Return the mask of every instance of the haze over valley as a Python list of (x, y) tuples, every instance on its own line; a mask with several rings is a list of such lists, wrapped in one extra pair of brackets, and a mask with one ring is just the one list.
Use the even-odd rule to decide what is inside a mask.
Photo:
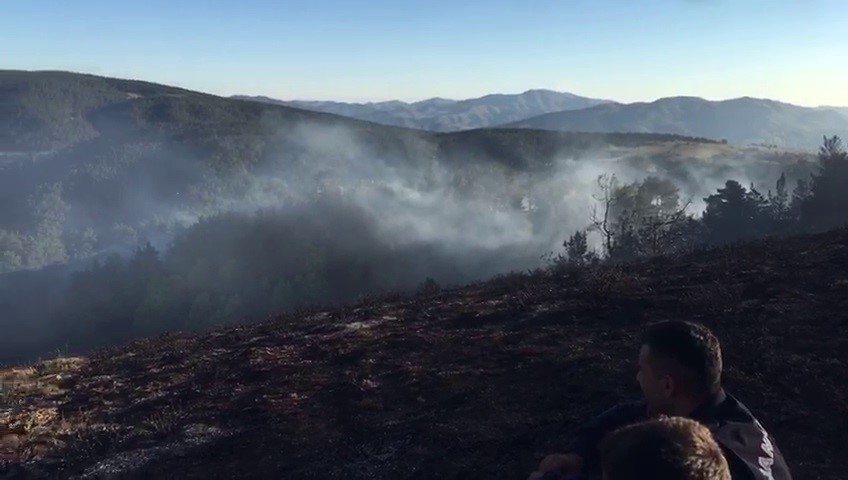
[[(413, 291), (429, 279), (439, 285), (458, 285), (507, 272), (545, 267), (545, 256), (560, 254), (565, 238), (589, 225), (599, 175), (614, 174), (625, 184), (654, 176), (671, 180), (693, 215), (704, 209), (704, 199), (731, 178), (769, 190), (783, 173), (791, 184), (812, 172), (814, 153), (757, 146), (739, 147), (715, 140), (656, 134), (592, 134), (509, 128), (440, 133), (389, 126), (283, 106), (224, 98), (155, 84), (68, 73), (5, 71), (0, 74), (3, 105), (0, 178), (0, 269), (7, 273), (0, 303), (4, 321), (17, 326), (4, 351), (11, 357), (50, 348), (81, 348), (98, 344), (74, 329), (89, 322), (94, 329), (104, 314), (89, 304), (72, 314), (66, 272), (104, 264), (111, 254), (129, 258), (149, 244), (153, 262), (166, 261), (170, 275), (154, 286), (174, 298), (139, 291), (122, 310), (117, 337), (126, 338), (176, 328), (198, 329), (312, 304), (340, 304), (385, 291)], [(42, 292), (42, 278), (52, 286), (48, 302), (33, 302)], [(601, 238), (592, 236), (589, 243), (598, 250)], [(53, 328), (55, 318), (63, 318), (63, 328)]]

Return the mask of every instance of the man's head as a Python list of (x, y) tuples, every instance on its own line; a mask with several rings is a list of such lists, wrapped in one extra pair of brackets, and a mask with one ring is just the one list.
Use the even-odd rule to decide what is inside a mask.
[(707, 327), (693, 323), (681, 321), (669, 321), (652, 325), (646, 331), (642, 339), (639, 357), (639, 370), (637, 378), (650, 410), (654, 414), (677, 414), (684, 415), (690, 413), (682, 410), (690, 409), (719, 391), (721, 387), (722, 360), (719, 341)]
[(679, 480), (730, 480), (729, 466), (719, 446), (708, 429), (696, 421), (680, 417), (661, 417), (661, 418), (623, 427), (608, 435), (600, 445), (603, 480), (627, 480), (650, 479)]

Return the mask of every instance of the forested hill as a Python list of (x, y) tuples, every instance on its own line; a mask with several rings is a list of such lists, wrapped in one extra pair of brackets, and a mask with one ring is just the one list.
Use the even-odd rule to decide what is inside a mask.
[[(31, 152), (56, 150), (100, 137), (108, 137), (117, 133), (168, 133), (185, 136), (204, 135), (262, 134), (267, 132), (274, 122), (320, 121), (342, 123), (351, 127), (368, 128), (368, 123), (321, 113), (280, 106), (258, 105), (252, 102), (242, 102), (174, 87), (145, 82), (58, 71), (0, 71), (0, 152)], [(386, 132), (398, 133), (401, 129), (384, 128)]]

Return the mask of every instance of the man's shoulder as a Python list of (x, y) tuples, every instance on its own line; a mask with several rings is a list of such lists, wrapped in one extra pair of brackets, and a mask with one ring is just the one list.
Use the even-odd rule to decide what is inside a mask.
[(624, 402), (608, 407), (590, 420), (580, 426), (575, 433), (573, 439), (564, 450), (581, 456), (584, 462), (584, 468), (586, 472), (599, 472), (598, 445), (607, 434), (622, 426), (640, 421), (646, 418), (647, 409), (645, 402)]
[(628, 412), (636, 414), (640, 414), (644, 415), (647, 411), (647, 406), (646, 402), (642, 401), (625, 401), (612, 405), (608, 410), (613, 410), (623, 412)]
[(694, 411), (691, 416), (702, 423), (716, 427), (728, 423), (735, 423), (752, 424), (757, 420), (749, 408), (734, 396), (722, 390), (717, 396)]
[(600, 433), (602, 432), (607, 433), (622, 426), (647, 419), (647, 410), (645, 402), (623, 402), (607, 408), (588, 422), (582, 426), (582, 430), (591, 430)]
[(642, 401), (631, 401), (629, 402), (622, 402), (614, 405), (603, 412), (600, 416), (604, 418), (611, 418), (620, 419), (623, 421), (636, 421), (648, 418), (647, 417), (647, 404)]
[(726, 403), (732, 407), (732, 409), (740, 414), (753, 418), (753, 415), (751, 411), (739, 398), (728, 392), (725, 391)]
[(589, 436), (594, 438), (594, 442), (599, 441), (602, 436), (611, 431), (627, 424), (634, 423), (647, 418), (646, 411), (647, 411), (645, 402), (624, 402), (616, 404), (601, 411), (590, 420), (585, 423), (578, 428), (578, 434), (589, 434)]
[(746, 405), (732, 395), (726, 394), (725, 398), (712, 413), (711, 418), (705, 418), (703, 422), (711, 427), (717, 435), (728, 443), (754, 444), (759, 447), (763, 443), (770, 443), (771, 436), (757, 418)]
[(792, 479), (788, 467), (771, 434), (767, 432), (765, 428), (747, 406), (731, 395), (727, 395), (726, 399), (717, 410), (715, 417), (711, 426), (717, 441), (733, 454), (735, 461), (731, 461), (731, 466), (749, 471), (756, 478), (762, 478), (779, 480)]

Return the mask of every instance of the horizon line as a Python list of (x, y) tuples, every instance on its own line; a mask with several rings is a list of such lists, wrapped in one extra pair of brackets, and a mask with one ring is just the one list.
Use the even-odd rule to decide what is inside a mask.
[(803, 108), (819, 109), (838, 108), (848, 108), (848, 105), (834, 105), (830, 104), (804, 105), (774, 98), (746, 95), (722, 98), (708, 98), (704, 96), (689, 94), (666, 95), (649, 100), (624, 101), (607, 98), (587, 96), (573, 92), (544, 87), (528, 88), (520, 92), (491, 92), (476, 96), (463, 98), (450, 98), (436, 95), (419, 99), (402, 99), (398, 98), (376, 99), (339, 100), (340, 97), (332, 98), (283, 98), (277, 95), (261, 93), (252, 94), (242, 93), (218, 93), (180, 84), (167, 83), (160, 81), (116, 75), (109, 75), (78, 70), (46, 69), (0, 69), (0, 72), (55, 73), (75, 74), (129, 81), (136, 81), (173, 88), (178, 88), (223, 98), (242, 97), (260, 97), (283, 102), (330, 102), (350, 104), (369, 105), (395, 102), (409, 105), (436, 100), (455, 102), (474, 100), (496, 95), (511, 96), (523, 95), (532, 92), (546, 92), (571, 95), (586, 99), (622, 105), (649, 104), (660, 100), (676, 98), (692, 98), (716, 103), (744, 99), (771, 101)]

